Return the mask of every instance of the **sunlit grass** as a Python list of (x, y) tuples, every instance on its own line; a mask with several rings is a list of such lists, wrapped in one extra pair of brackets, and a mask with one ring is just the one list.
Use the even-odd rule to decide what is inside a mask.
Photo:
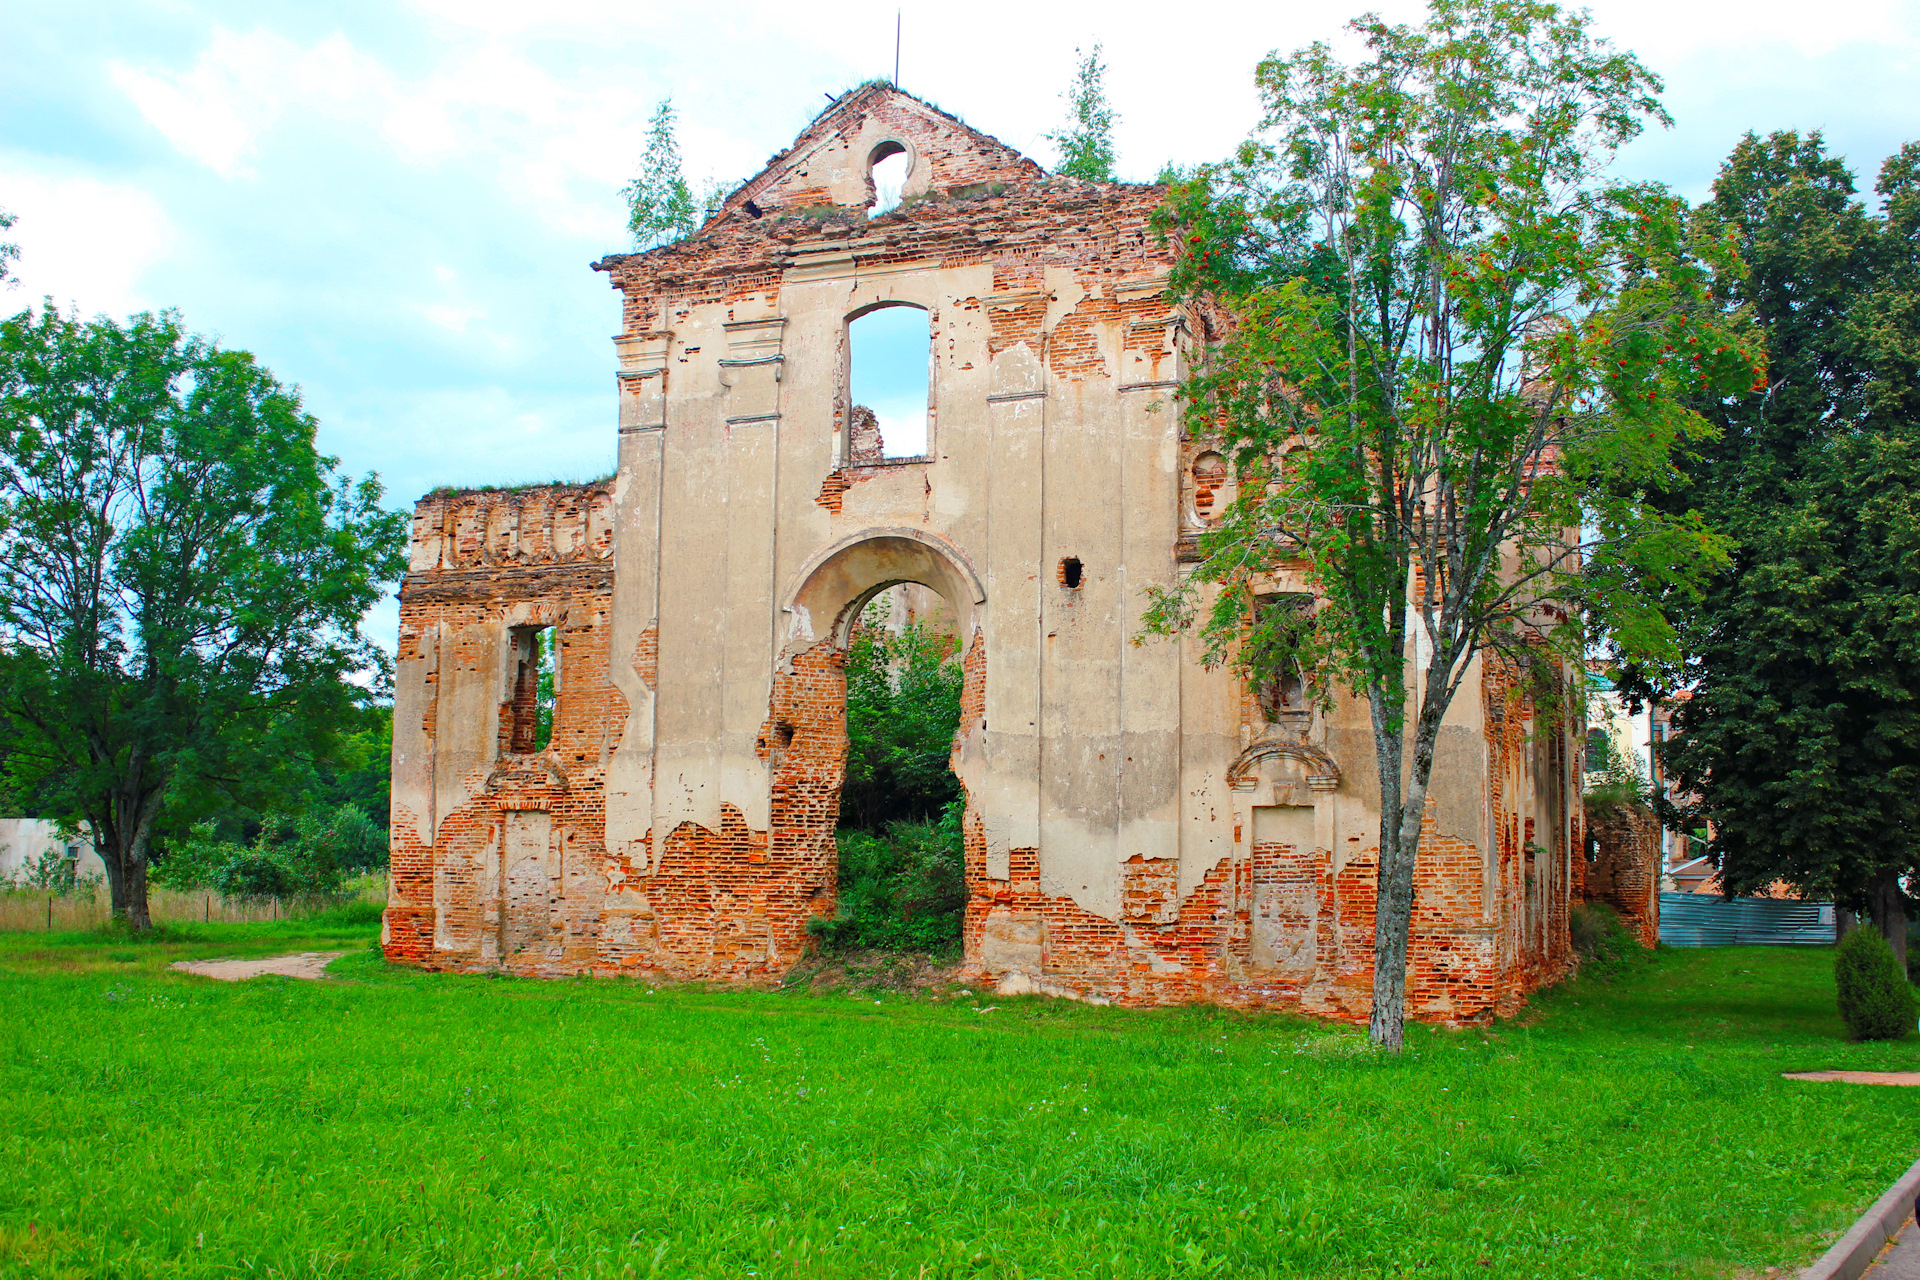
[[(1047, 1001), (872, 989), (787, 993), (426, 975), (379, 961), (366, 926), (289, 922), (274, 926), (193, 926), (155, 943), (86, 936), (0, 937), (0, 1157), (0, 1275), (649, 1276), (1720, 1276), (1806, 1262), (1920, 1152), (1920, 1114), (1907, 1091), (1784, 1082), (1778, 1072), (1812, 1067), (1913, 1068), (1916, 1044), (1848, 1045), (1833, 1010), (1829, 951), (1737, 949), (1672, 953), (1612, 986), (1572, 983), (1494, 1032), (1415, 1031), (1405, 1058), (1377, 1058), (1352, 1030), (1202, 1008), (1136, 1012)], [(328, 984), (269, 978), (225, 986), (166, 971), (172, 958), (345, 948)]]

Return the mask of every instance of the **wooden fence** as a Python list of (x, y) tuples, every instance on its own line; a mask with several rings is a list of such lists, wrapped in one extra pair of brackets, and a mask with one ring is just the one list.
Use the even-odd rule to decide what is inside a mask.
[[(384, 905), (386, 895), (384, 876), (375, 883), (352, 885), (343, 894), (272, 898), (226, 898), (212, 892), (184, 892), (152, 887), (149, 892), (149, 912), (154, 923), (213, 922), (260, 922), (308, 916), (359, 900)], [(54, 891), (17, 887), (0, 887), (0, 931), (83, 930), (101, 927), (111, 915), (109, 894), (103, 885), (89, 893), (85, 887), (65, 895)]]

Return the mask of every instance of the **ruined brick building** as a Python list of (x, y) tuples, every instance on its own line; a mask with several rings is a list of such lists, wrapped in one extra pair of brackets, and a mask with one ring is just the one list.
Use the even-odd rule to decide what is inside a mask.
[[(1005, 988), (1140, 1003), (1204, 1000), (1363, 1018), (1370, 994), (1378, 804), (1367, 715), (1357, 703), (1323, 716), (1287, 690), (1251, 690), (1177, 641), (1138, 644), (1145, 586), (1172, 582), (1233, 482), (1221, 455), (1183, 438), (1170, 396), (1207, 321), (1167, 297), (1168, 253), (1147, 227), (1158, 188), (1063, 179), (910, 95), (876, 84), (843, 96), (687, 241), (598, 263), (621, 296), (617, 475), (597, 485), (437, 493), (417, 505), (396, 672), (389, 957), (434, 967), (754, 982), (778, 978), (808, 947), (807, 920), (834, 909), (838, 794), (846, 752), (843, 650), (862, 605), (893, 584), (918, 583), (944, 598), (965, 665), (963, 716), (951, 761), (967, 792), (965, 964)], [(1421, 862), (1409, 997), (1416, 1017), (1465, 1021), (1510, 1001), (1565, 966), (1571, 854), (1578, 844), (1577, 740), (1535, 723), (1527, 702), (1489, 671), (1446, 724)], [(849, 396), (849, 324), (885, 307), (911, 307), (925, 325), (929, 389), (924, 449), (888, 457)], [(550, 744), (536, 750), (530, 673), (541, 630), (558, 641), (558, 697)], [(874, 215), (873, 165), (903, 154), (907, 176), (898, 208)], [(1300, 577), (1282, 567), (1269, 590), (1305, 594)]]

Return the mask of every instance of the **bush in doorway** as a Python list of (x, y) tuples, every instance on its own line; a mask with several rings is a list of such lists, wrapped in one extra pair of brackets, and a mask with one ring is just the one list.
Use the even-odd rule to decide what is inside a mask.
[(808, 930), (828, 953), (856, 950), (922, 951), (942, 955), (958, 949), (966, 901), (961, 831), (962, 800), (950, 801), (939, 822), (892, 822), (881, 836), (845, 828), (838, 833), (839, 877), (836, 915), (811, 920)]
[(1887, 942), (1872, 927), (1856, 927), (1847, 934), (1835, 953), (1835, 975), (1839, 1012), (1855, 1040), (1890, 1040), (1903, 1038), (1915, 1025), (1916, 1007), (1913, 988), (1899, 967)]
[(950, 637), (920, 621), (910, 621), (897, 633), (883, 625), (877, 605), (853, 632), (846, 665), (849, 751), (841, 798), (841, 823), (878, 836), (898, 821), (928, 823), (961, 794), (948, 762), (959, 719), (963, 673)]

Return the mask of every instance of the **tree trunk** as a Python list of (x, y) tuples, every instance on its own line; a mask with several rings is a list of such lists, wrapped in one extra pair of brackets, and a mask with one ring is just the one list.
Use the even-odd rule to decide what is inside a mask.
[(1907, 956), (1907, 920), (1899, 873), (1885, 870), (1877, 876), (1869, 890), (1869, 915), (1874, 926), (1888, 943), (1902, 972), (1906, 972)]
[(152, 928), (148, 900), (148, 867), (146, 853), (148, 822), (142, 821), (137, 826), (130, 841), (124, 831), (116, 831), (111, 839), (96, 845), (108, 874), (112, 917), (117, 920), (123, 919), (135, 933), (146, 933)]
[(1369, 1037), (1372, 1044), (1398, 1053), (1403, 1046), (1411, 915), (1419, 844), (1439, 716), (1434, 707), (1423, 708), (1413, 738), (1413, 763), (1404, 795), (1401, 790), (1406, 721), (1389, 735), (1384, 699), (1374, 698), (1377, 763), (1381, 773), (1381, 836), (1376, 888), (1373, 997), (1369, 1021)]
[(1836, 945), (1844, 939), (1849, 931), (1855, 927), (1857, 922), (1856, 915), (1851, 909), (1835, 904), (1835, 934), (1834, 941)]
[(1376, 924), (1373, 995), (1368, 1035), (1372, 1044), (1399, 1053), (1403, 1045), (1410, 923), (1419, 830), (1417, 822), (1409, 834), (1403, 808), (1383, 806), (1380, 857), (1376, 894)]

